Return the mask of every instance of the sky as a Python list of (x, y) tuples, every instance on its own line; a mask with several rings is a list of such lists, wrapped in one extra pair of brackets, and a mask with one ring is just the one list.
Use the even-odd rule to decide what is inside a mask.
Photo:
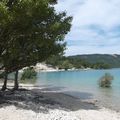
[(67, 55), (87, 54), (97, 54), (95, 53), (104, 54), (120, 54), (120, 0), (58, 0), (58, 4), (55, 7), (58, 12), (61, 11), (66, 11), (67, 13), (67, 15), (73, 16), (72, 27), (70, 32), (66, 35), (65, 39), (67, 42), (66, 56)]

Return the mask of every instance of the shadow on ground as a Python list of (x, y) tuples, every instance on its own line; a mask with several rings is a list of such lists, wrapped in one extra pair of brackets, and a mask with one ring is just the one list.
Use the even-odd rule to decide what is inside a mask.
[[(95, 106), (95, 105), (91, 103), (83, 102), (79, 99), (62, 93), (53, 91), (54, 89), (51, 87), (50, 89), (46, 88), (42, 89), (39, 89), (39, 87), (35, 87), (35, 88), (30, 90), (24, 89), (23, 88), (18, 91), (14, 91), (14, 92), (9, 90), (4, 92), (0, 91), (0, 108), (7, 106), (9, 106), (13, 105), (17, 107), (17, 109), (22, 109), (31, 110), (38, 113), (39, 112), (48, 113), (50, 109), (62, 109), (68, 111), (76, 111), (82, 109), (87, 109), (85, 110), (94, 109), (99, 109), (99, 108)], [(87, 93), (75, 93), (78, 94), (87, 94), (88, 97), (91, 97), (91, 94)], [(57, 89), (59, 90), (63, 88), (55, 88), (55, 91)]]

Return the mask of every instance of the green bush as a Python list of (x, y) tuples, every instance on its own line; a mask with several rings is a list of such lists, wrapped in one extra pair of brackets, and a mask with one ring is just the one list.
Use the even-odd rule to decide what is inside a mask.
[(22, 74), (21, 79), (22, 83), (32, 83), (36, 81), (37, 73), (32, 67), (25, 69)]
[(113, 76), (108, 73), (104, 73), (106, 74), (104, 76), (100, 78), (99, 85), (101, 87), (105, 87), (103, 88), (108, 87), (106, 88), (111, 87), (112, 81), (114, 79)]

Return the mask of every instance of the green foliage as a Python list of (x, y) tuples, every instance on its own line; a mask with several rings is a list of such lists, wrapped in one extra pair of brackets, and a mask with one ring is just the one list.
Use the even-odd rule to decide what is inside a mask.
[(102, 63), (98, 62), (100, 63), (95, 63), (91, 65), (91, 68), (96, 69), (106, 69), (110, 68), (109, 65), (101, 62)]
[[(116, 55), (115, 53), (115, 55), (103, 54), (93, 54), (89, 55), (81, 55), (69, 56), (69, 58), (77, 59), (81, 59), (82, 61), (86, 61), (87, 62), (93, 66), (93, 68), (97, 68), (95, 67), (99, 66), (101, 67), (101, 69), (106, 68), (106, 69), (111, 68), (119, 68), (120, 66), (120, 55)], [(97, 66), (95, 66), (96, 63)], [(103, 63), (103, 68), (102, 66)]]
[(64, 61), (59, 65), (58, 66), (59, 69), (65, 69), (66, 70), (74, 68), (73, 67), (73, 65), (67, 60)]
[(113, 76), (112, 77), (109, 73), (105, 73), (105, 75), (104, 76), (100, 78), (99, 82), (99, 86), (102, 87), (108, 87), (106, 88), (111, 87), (112, 81), (114, 79)]
[(48, 59), (47, 59), (46, 63), (52, 65), (54, 67), (58, 67), (60, 69), (66, 69), (64, 70), (72, 69), (74, 67), (72, 63), (71, 65), (71, 62), (67, 59), (68, 58), (60, 55), (58, 56), (54, 56)]
[(21, 82), (24, 83), (28, 82), (32, 83), (36, 81), (37, 74), (35, 70), (32, 68), (28, 68), (24, 70), (21, 77)]
[(25, 69), (22, 75), (21, 79), (23, 80), (28, 79), (32, 79), (36, 78), (37, 73), (35, 71), (33, 68), (28, 68), (26, 69)]
[(6, 73), (13, 72), (27, 66), (35, 65), (36, 63), (45, 61), (47, 58), (53, 55), (57, 55), (63, 52), (65, 48), (65, 44), (64, 39), (65, 35), (70, 31), (72, 17), (67, 16), (65, 12), (57, 13), (55, 10), (54, 5), (56, 2), (56, 0), (3, 0), (1, 1), (0, 2), (0, 52), (0, 62), (2, 66), (1, 70), (2, 69), (4, 69), (8, 72)]
[(69, 56), (68, 59), (74, 64), (76, 68), (80, 68), (81, 66), (85, 68), (89, 68), (88, 67), (90, 68), (97, 69), (106, 69), (110, 68), (110, 66), (107, 62), (109, 61), (103, 61), (103, 59), (102, 55), (78, 55), (74, 56)]
[(101, 62), (91, 63), (86, 60), (80, 58), (76, 56), (72, 57), (57, 56), (56, 56), (49, 58), (46, 62), (46, 63), (51, 65), (55, 67), (57, 67), (61, 69), (67, 69), (65, 70), (75, 68), (77, 69), (84, 68), (102, 69), (106, 69), (110, 68), (109, 65)]

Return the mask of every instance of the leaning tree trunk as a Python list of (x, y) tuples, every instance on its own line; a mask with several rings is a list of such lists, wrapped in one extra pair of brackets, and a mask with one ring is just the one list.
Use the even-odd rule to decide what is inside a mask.
[(13, 89), (16, 90), (18, 90), (19, 86), (18, 81), (18, 69), (15, 73), (15, 76), (14, 87)]
[(6, 70), (5, 72), (4, 79), (4, 83), (1, 90), (4, 91), (7, 89), (7, 84), (8, 74)]

